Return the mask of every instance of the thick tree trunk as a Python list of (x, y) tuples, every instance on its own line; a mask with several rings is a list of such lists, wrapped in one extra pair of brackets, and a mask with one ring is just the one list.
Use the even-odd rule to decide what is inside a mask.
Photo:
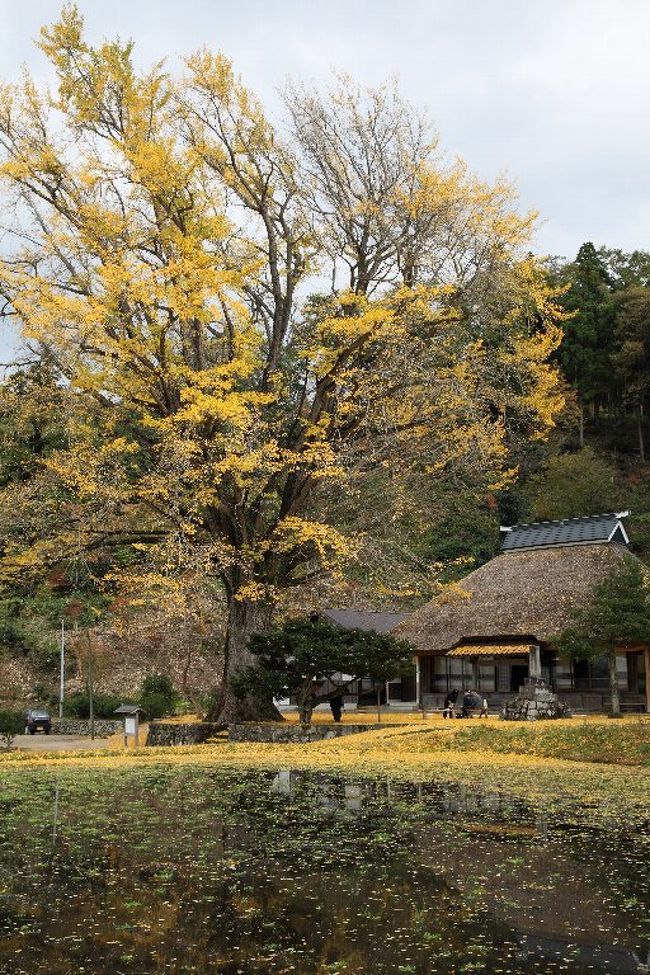
[(305, 729), (311, 725), (313, 710), (313, 700), (302, 701), (299, 710), (300, 723)]
[(610, 684), (611, 706), (611, 713), (612, 717), (621, 717), (620, 694), (618, 681), (617, 664), (617, 657), (615, 649), (610, 649), (608, 656), (609, 678)]
[(244, 721), (265, 720), (283, 720), (270, 695), (260, 696), (249, 694), (242, 698), (235, 695), (230, 682), (233, 677), (238, 671), (255, 664), (255, 659), (248, 649), (249, 640), (252, 634), (269, 628), (271, 616), (271, 607), (247, 600), (238, 600), (233, 598), (230, 602), (225, 647), (223, 677), (220, 692), (208, 715), (209, 720), (225, 724)]
[(302, 686), (297, 692), (296, 697), (300, 723), (305, 728), (311, 725), (312, 716), (315, 703), (314, 688), (314, 682), (310, 679), (306, 679)]

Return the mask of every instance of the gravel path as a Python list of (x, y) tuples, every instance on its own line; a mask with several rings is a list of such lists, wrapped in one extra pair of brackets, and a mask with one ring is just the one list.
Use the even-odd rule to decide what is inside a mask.
[(108, 740), (104, 738), (96, 738), (92, 740), (88, 737), (81, 737), (70, 735), (59, 735), (38, 733), (34, 735), (17, 735), (13, 741), (13, 746), (25, 750), (33, 752), (68, 751), (104, 749), (108, 746)]

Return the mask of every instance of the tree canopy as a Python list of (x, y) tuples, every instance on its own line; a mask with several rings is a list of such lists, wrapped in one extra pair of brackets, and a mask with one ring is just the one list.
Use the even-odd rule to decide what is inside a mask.
[(642, 251), (626, 253), (621, 250), (595, 246), (589, 241), (581, 246), (575, 259), (556, 268), (554, 279), (566, 288), (560, 300), (568, 315), (564, 328), (564, 337), (557, 355), (563, 371), (578, 400), (580, 419), (580, 446), (584, 446), (586, 411), (597, 417), (603, 412), (612, 417), (632, 412), (636, 415), (636, 431), (641, 463), (645, 462), (645, 447), (643, 421), (645, 405), (649, 390), (648, 375), (648, 352), (649, 344), (648, 321), (650, 269), (650, 253)]
[(608, 662), (613, 714), (620, 715), (620, 701), (616, 662), (616, 649), (639, 644), (650, 644), (650, 578), (647, 568), (637, 559), (628, 557), (621, 568), (615, 570), (595, 588), (588, 604), (574, 611), (572, 623), (560, 636), (554, 644), (558, 652), (574, 659), (592, 661), (606, 658)]
[[(591, 242), (582, 245), (574, 261), (564, 267), (561, 277), (568, 287), (563, 297), (563, 305), (571, 314), (564, 326), (564, 337), (559, 352), (559, 359), (565, 374), (575, 390), (582, 410), (584, 406), (602, 398), (609, 387), (611, 378), (611, 364), (609, 358), (613, 328), (613, 315), (609, 300), (611, 279), (604, 260)], [(583, 428), (581, 424), (581, 446), (584, 445)]]
[(12, 744), (13, 738), (23, 732), (25, 727), (25, 717), (20, 713), (4, 709), (0, 709), (0, 741), (4, 742), (4, 747), (9, 750)]
[(270, 690), (275, 698), (295, 697), (302, 723), (309, 724), (314, 706), (348, 692), (354, 679), (372, 678), (383, 683), (397, 676), (411, 665), (412, 652), (408, 644), (389, 635), (337, 626), (323, 619), (292, 619), (266, 633), (253, 634), (248, 645), (255, 659), (255, 665), (239, 672), (233, 679), (239, 694), (251, 692), (255, 695)]
[(561, 454), (551, 457), (544, 471), (530, 478), (527, 489), (531, 501), (534, 520), (549, 520), (571, 518), (615, 510), (621, 501), (621, 491), (616, 480), (616, 467), (605, 457), (588, 446), (577, 452)]

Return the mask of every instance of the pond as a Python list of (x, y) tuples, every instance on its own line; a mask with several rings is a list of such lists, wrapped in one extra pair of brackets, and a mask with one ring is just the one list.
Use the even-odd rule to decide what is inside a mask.
[(15, 975), (147, 975), (151, 973), (243, 975), (407, 975), (478, 973), (523, 975), (649, 972), (650, 858), (647, 822), (606, 820), (568, 800), (543, 809), (503, 794), (451, 784), (417, 784), (291, 772), (227, 772), (203, 767), (149, 766), (145, 769), (19, 770), (0, 777), (0, 972)]

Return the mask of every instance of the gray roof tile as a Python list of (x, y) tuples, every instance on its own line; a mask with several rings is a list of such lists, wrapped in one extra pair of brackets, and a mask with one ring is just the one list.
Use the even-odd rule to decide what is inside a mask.
[(358, 611), (346, 609), (324, 609), (322, 615), (326, 618), (340, 627), (380, 633), (388, 633), (396, 626), (406, 618), (406, 614)]
[[(516, 550), (591, 543), (607, 543), (612, 538), (618, 526), (622, 526), (622, 518), (628, 513), (611, 513), (607, 514), (581, 517), (556, 521), (548, 521), (514, 526), (503, 531), (502, 548), (504, 552)], [(626, 542), (625, 534), (620, 534), (616, 541)]]

